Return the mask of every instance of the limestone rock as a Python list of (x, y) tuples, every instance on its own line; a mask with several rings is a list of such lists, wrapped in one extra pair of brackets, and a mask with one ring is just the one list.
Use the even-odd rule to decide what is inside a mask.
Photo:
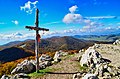
[(45, 69), (46, 67), (51, 65), (51, 62), (49, 61), (43, 61), (45, 62), (40, 62), (39, 67), (40, 65), (40, 69)]
[(14, 69), (13, 70), (11, 73), (11, 74), (18, 73), (30, 73), (34, 71), (36, 70), (34, 69), (36, 69), (34, 64), (27, 60), (24, 60), (24, 61), (17, 65), (18, 66)]
[(81, 77), (81, 73), (78, 73), (73, 75), (73, 79), (80, 79)]
[(95, 66), (101, 62), (101, 58), (103, 57), (99, 54), (100, 53), (96, 51), (93, 47), (89, 47), (82, 56), (81, 61), (80, 59), (80, 64), (82, 67), (85, 63), (88, 67), (89, 66), (93, 64), (93, 66)]
[(10, 78), (6, 75), (4, 75), (0, 78), (3, 79), (8, 79)]
[(52, 61), (52, 57), (48, 56), (50, 55), (42, 54), (40, 58), (39, 59), (40, 62), (48, 61)]
[(13, 78), (11, 79), (30, 79), (30, 78), (27, 74), (23, 73), (18, 73), (20, 74), (15, 74)]
[(30, 60), (30, 62), (34, 65), (36, 65), (36, 61), (34, 60)]
[(102, 78), (107, 79), (111, 79), (111, 77), (110, 73), (106, 72), (104, 73), (104, 77)]
[(83, 79), (100, 79), (94, 74), (87, 74), (83, 77), (81, 78)]
[(62, 52), (58, 51), (56, 51), (56, 52), (53, 59), (54, 59), (55, 62), (59, 62), (61, 60)]
[(116, 45), (120, 45), (120, 39), (116, 40), (113, 44)]

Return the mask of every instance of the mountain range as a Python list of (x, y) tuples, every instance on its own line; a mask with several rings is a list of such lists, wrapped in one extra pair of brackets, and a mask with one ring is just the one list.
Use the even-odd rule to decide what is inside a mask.
[[(96, 41), (92, 40), (87, 40), (81, 39), (79, 39), (84, 37), (79, 36), (65, 36), (63, 37), (54, 37), (43, 39), (41, 39), (41, 42), (39, 44), (39, 50), (40, 52), (38, 53), (56, 52), (54, 51), (63, 50), (67, 51), (72, 50), (79, 50), (85, 48), (83, 49), (87, 48), (95, 43), (111, 43), (113, 42), (99, 41), (101, 42), (94, 40)], [(34, 52), (35, 48), (35, 41), (33, 40), (26, 40), (24, 41), (19, 41), (11, 42), (2, 46), (0, 46), (1, 51), (0, 52), (0, 62), (6, 62), (13, 61), (18, 59), (27, 57), (32, 56), (36, 55), (35, 54)], [(94, 36), (88, 36), (85, 38), (90, 38)], [(108, 39), (112, 37), (114, 36), (109, 37)], [(96, 38), (98, 37), (96, 36), (95, 36)]]

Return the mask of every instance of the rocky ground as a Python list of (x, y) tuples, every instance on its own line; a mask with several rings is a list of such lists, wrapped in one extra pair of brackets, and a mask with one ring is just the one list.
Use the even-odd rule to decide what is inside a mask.
[[(78, 53), (74, 55), (68, 56), (63, 60), (59, 63), (57, 64), (53, 64), (55, 65), (50, 66), (50, 68), (53, 68), (57, 70), (55, 72), (58, 74), (49, 74), (42, 76), (38, 78), (31, 78), (34, 79), (73, 79), (73, 74), (77, 72), (81, 72), (80, 66), (78, 61), (75, 60), (80, 56), (83, 56), (81, 55), (85, 52), (80, 52), (82, 53)], [(115, 65), (113, 66), (118, 67), (120, 66), (120, 47), (119, 45), (105, 44), (96, 44), (98, 45), (95, 49), (96, 51), (97, 49), (98, 53), (99, 51), (103, 58), (105, 58), (111, 60), (111, 65)], [(66, 73), (67, 74), (62, 74), (62, 73)], [(104, 79), (102, 78), (98, 77), (101, 79)], [(118, 78), (116, 79), (120, 79), (120, 78)], [(113, 79), (115, 79), (114, 77)]]
[(117, 67), (120, 66), (120, 45), (104, 44), (100, 44), (99, 43), (98, 48), (95, 49), (99, 52), (100, 52), (103, 57), (111, 60), (112, 61), (111, 64)]
[(78, 61), (77, 60), (78, 54), (74, 54), (76, 55), (69, 55), (62, 58), (62, 62), (61, 60), (60, 62), (49, 67), (50, 68), (54, 69), (55, 70), (53, 74), (47, 74), (43, 76), (36, 78), (34, 77), (30, 79), (72, 79), (73, 74), (75, 74), (77, 72), (81, 71), (79, 67), (80, 65)]
[[(88, 72), (83, 73), (83, 71), (88, 71), (88, 70), (84, 68), (86, 67), (82, 67), (81, 68), (80, 63), (79, 57), (80, 57), (84, 54), (84, 50), (82, 50), (78, 53), (70, 55), (68, 54), (61, 57), (61, 61), (59, 63), (58, 61), (59, 57), (59, 55), (56, 55), (57, 60), (56, 59), (52, 58), (56, 61), (54, 62), (51, 63), (55, 63), (53, 65), (46, 67), (53, 70), (49, 71), (50, 72), (46, 74), (41, 76), (36, 76), (29, 78), (31, 79), (89, 79), (87, 76), (89, 75), (93, 75), (94, 76), (93, 74), (89, 74), (86, 73), (88, 73)], [(106, 44), (95, 44), (94, 47), (95, 45), (94, 49), (97, 50), (100, 55), (103, 58), (110, 60), (112, 62), (109, 65), (112, 66), (117, 67), (115, 68), (120, 68), (120, 45)], [(100, 79), (120, 79), (119, 77), (120, 77), (120, 76), (117, 76), (118, 77), (108, 78), (99, 77), (97, 78), (90, 78), (90, 79), (98, 79), (98, 78)], [(81, 77), (77, 78), (75, 78), (76, 76), (75, 74), (78, 72), (80, 72)], [(108, 65), (108, 64), (106, 64), (106, 65), (103, 66), (107, 68), (106, 69), (108, 69), (108, 66), (110, 71), (111, 68)], [(99, 59), (96, 58), (94, 59), (97, 59), (97, 61), (102, 61), (100, 60), (99, 60), (100, 57), (97, 58)], [(42, 61), (44, 61), (44, 57), (43, 56), (43, 60), (41, 58), (41, 62)], [(93, 55), (95, 51), (93, 49)], [(103, 74), (108, 74), (109, 76), (109, 73), (105, 73)], [(47, 59), (49, 59), (50, 60), (48, 56)], [(87, 53), (90, 54), (90, 53), (91, 52)], [(57, 63), (55, 62), (57, 61), (58, 63)], [(92, 66), (92, 65), (93, 64), (89, 65)], [(85, 73), (87, 75), (85, 76)], [(105, 66), (107, 65), (107, 67)], [(93, 69), (95, 69), (94, 67)], [(73, 77), (74, 74), (74, 78)], [(104, 71), (104, 68), (103, 69)]]

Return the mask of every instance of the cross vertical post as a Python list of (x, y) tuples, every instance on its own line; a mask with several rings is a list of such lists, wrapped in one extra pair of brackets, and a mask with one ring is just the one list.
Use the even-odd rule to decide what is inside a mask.
[[(36, 30), (36, 34), (35, 47), (36, 59), (36, 71), (38, 74), (39, 66), (39, 59), (38, 55), (39, 49), (39, 43), (37, 37), (38, 33), (39, 35), (39, 30)], [(36, 20), (35, 24), (37, 28), (39, 24), (38, 17), (39, 19), (38, 13), (39, 15), (39, 10), (37, 8), (36, 13)]]
[(40, 68), (39, 67), (39, 59), (38, 55), (39, 51), (39, 41), (40, 37), (38, 40), (39, 31), (49, 31), (49, 29), (37, 27), (39, 26), (39, 10), (37, 8), (36, 12), (36, 16), (35, 27), (31, 26), (26, 26), (25, 28), (32, 30), (35, 30), (36, 32), (35, 46), (35, 54), (36, 58), (35, 56), (36, 60), (36, 72), (38, 73)]

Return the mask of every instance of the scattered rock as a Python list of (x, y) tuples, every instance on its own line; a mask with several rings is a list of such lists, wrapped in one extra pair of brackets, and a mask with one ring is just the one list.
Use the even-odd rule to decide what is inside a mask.
[(56, 51), (56, 52), (53, 59), (54, 59), (55, 62), (59, 62), (61, 60), (62, 52), (58, 51)]
[(120, 71), (119, 67), (115, 67), (110, 64), (112, 62), (108, 59), (102, 58), (101, 54), (94, 49), (97, 48), (102, 47), (96, 44), (92, 47), (89, 47), (82, 56), (81, 60), (80, 61), (80, 65), (82, 66), (87, 65), (89, 69), (89, 71), (87, 71), (91, 74), (87, 74), (81, 79), (97, 79), (95, 78), (99, 79), (96, 77), (99, 77), (101, 79), (119, 79), (120, 77)]
[(6, 75), (4, 75), (0, 78), (3, 79), (9, 79), (10, 77)]
[(40, 62), (39, 67), (40, 65), (40, 69), (44, 69), (48, 66), (52, 65), (50, 61), (43, 61), (45, 62)]
[(13, 78), (11, 79), (30, 79), (30, 77), (26, 74), (22, 73), (18, 73), (20, 74), (15, 74)]
[(54, 60), (51, 58), (53, 57), (48, 56), (50, 55), (42, 54), (40, 58), (39, 57), (39, 62), (50, 61)]
[(81, 77), (81, 73), (78, 73), (73, 75), (73, 79), (80, 79)]
[(24, 61), (17, 65), (18, 66), (14, 69), (13, 70), (11, 73), (11, 74), (18, 73), (30, 73), (34, 71), (36, 70), (34, 69), (36, 69), (34, 64), (27, 60), (24, 60)]
[(81, 78), (83, 79), (100, 79), (94, 74), (87, 74), (83, 77)]
[(93, 47), (95, 48), (99, 48), (100, 46), (100, 45), (95, 43)]
[(110, 73), (106, 72), (104, 73), (104, 77), (102, 78), (107, 79), (111, 79), (111, 77)]
[(36, 65), (36, 61), (34, 60), (30, 60), (30, 62), (34, 65)]
[(113, 44), (116, 45), (120, 45), (120, 39), (116, 40)]

